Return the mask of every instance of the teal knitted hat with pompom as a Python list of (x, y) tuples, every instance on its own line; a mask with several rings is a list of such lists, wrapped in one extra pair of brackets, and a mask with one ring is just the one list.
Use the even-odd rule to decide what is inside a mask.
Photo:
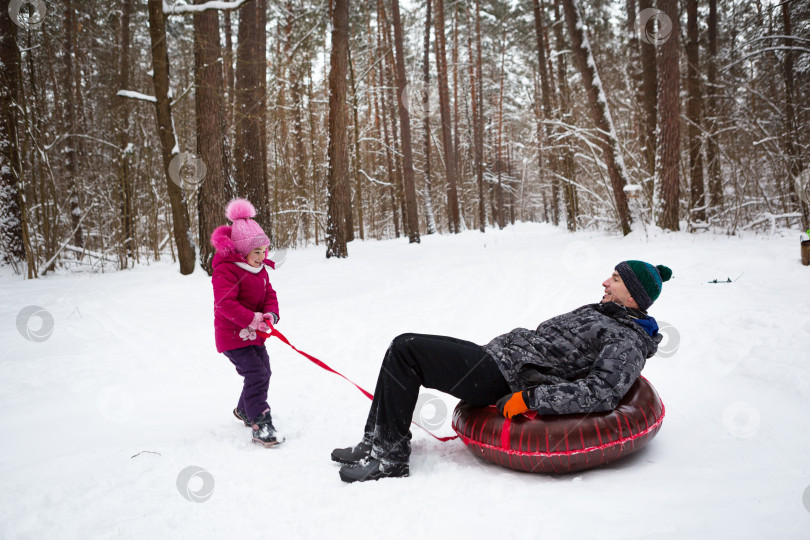
[(668, 281), (672, 276), (671, 268), (661, 265), (654, 266), (646, 262), (635, 260), (627, 260), (619, 263), (615, 268), (622, 279), (630, 294), (642, 310), (646, 311), (658, 297), (661, 292), (663, 282)]

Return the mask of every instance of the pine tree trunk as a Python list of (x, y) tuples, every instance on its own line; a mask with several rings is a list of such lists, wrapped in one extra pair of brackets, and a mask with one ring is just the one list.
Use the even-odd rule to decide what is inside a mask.
[(224, 19), (223, 21), (225, 41), (225, 50), (223, 54), (223, 72), (224, 82), (227, 94), (227, 99), (225, 103), (225, 112), (226, 130), (230, 138), (233, 125), (234, 91), (234, 58), (232, 38), (231, 10), (222, 11)]
[[(81, 93), (81, 89), (74, 90), (74, 49), (72, 15), (73, 9), (71, 0), (64, 0), (64, 15), (63, 24), (65, 35), (65, 50), (63, 56), (64, 60), (65, 76), (63, 81), (65, 92), (65, 128), (67, 133), (71, 135), (75, 134), (78, 126), (75, 108), (77, 94)], [(77, 138), (68, 136), (64, 152), (68, 181), (69, 204), (74, 247), (84, 248), (84, 238), (83, 227), (80, 220), (82, 214), (79, 193), (76, 181), (79, 177), (78, 157), (76, 152)]]
[[(37, 70), (39, 62), (35, 62), (32, 54), (27, 54), (26, 58), (30, 99), (27, 113), (23, 116), (27, 133), (32, 136), (33, 154), (31, 158), (30, 181), (20, 187), (21, 191), (27, 194), (19, 200), (21, 206), (35, 208), (34, 222), (42, 239), (35, 246), (26, 244), (26, 248), (33, 256), (28, 263), (36, 265), (36, 256), (33, 252), (44, 247), (46, 252), (54, 253), (56, 248), (53, 239), (52, 217), (55, 199), (48, 197), (49, 192), (44, 160), (41, 155), (38, 155), (40, 146), (36, 140), (44, 130), (45, 97), (40, 90), (41, 82)], [(19, 74), (16, 79), (20, 82), (16, 88), (25, 89), (26, 83), (20, 57)], [(28, 32), (28, 39), (25, 47), (29, 49), (33, 48), (32, 33)], [(24, 91), (20, 90), (18, 100), (25, 100)], [(22, 211), (23, 225), (28, 226), (24, 211)], [(29, 268), (29, 274), (37, 275), (36, 269)], [(30, 240), (29, 236), (23, 230), (23, 236)], [(13, 65), (14, 59), (7, 65)]]
[[(390, 201), (390, 209), (395, 231), (395, 238), (400, 236), (398, 209), (393, 187), (395, 183), (396, 172), (393, 161), (391, 138), (389, 134), (386, 93), (385, 72), (384, 63), (379, 66), (379, 86), (378, 97), (379, 109), (377, 113), (382, 120), (382, 128), (386, 159), (387, 179), (389, 183)], [(383, 49), (381, 38), (382, 29), (378, 28), (378, 48), (382, 53)]]
[(479, 199), (479, 230), (485, 233), (486, 221), (486, 209), (483, 176), (483, 87), (480, 18), (480, 0), (476, 0), (475, 5), (475, 56), (473, 60), (473, 48), (470, 44), (471, 95), (473, 104), (473, 139), (475, 168)]
[(612, 186), (617, 216), (623, 234), (629, 234), (631, 220), (626, 195), (622, 188), (629, 182), (607, 101), (577, 5), (577, 0), (563, 0), (563, 7), (575, 57), (588, 98), (590, 116), (599, 131), (600, 141)]
[[(195, 63), (195, 106), (197, 145), (197, 157), (201, 159), (207, 168), (206, 176), (199, 179), (197, 198), (199, 245), (199, 263), (210, 276), (213, 271), (211, 264), (215, 250), (209, 240), (213, 231), (222, 221), (223, 212), (227, 203), (234, 195), (230, 189), (229, 166), (224, 110), (226, 105), (222, 70), (219, 59), (224, 57), (220, 44), (219, 13), (215, 10), (207, 10), (193, 15)], [(199, 5), (207, 0), (195, 0)]]
[[(356, 199), (353, 187), (355, 175), (350, 172), (346, 177), (346, 188), (344, 192), (345, 196), (344, 206), (346, 215), (346, 222), (344, 230), (346, 237), (346, 242), (350, 242), (355, 239), (353, 198)], [(350, 46), (347, 46), (347, 72), (351, 70), (351, 53)], [(346, 128), (348, 138), (348, 109), (346, 112), (347, 124)], [(352, 162), (349, 158), (348, 141), (347, 144), (347, 161)], [(354, 92), (354, 86), (352, 81), (352, 92)]]
[(717, 0), (709, 0), (709, 9), (707, 33), (708, 41), (707, 82), (708, 86), (707, 101), (707, 129), (708, 135), (707, 139), (706, 152), (707, 167), (709, 179), (710, 207), (714, 213), (722, 204), (722, 189), (717, 136), (717, 116), (718, 112), (717, 101), (717, 70), (716, 66), (717, 48)]
[[(804, 231), (810, 229), (810, 214), (807, 202), (799, 191), (800, 187), (796, 180), (803, 171), (804, 165), (798, 147), (798, 128), (794, 103), (796, 95), (794, 77), (794, 50), (786, 50), (783, 65), (783, 73), (785, 84), (785, 122), (786, 126), (785, 147), (788, 160), (788, 176), (798, 203), (802, 218), (802, 227)], [(781, 3), (784, 34), (786, 36), (792, 36), (792, 29), (790, 7), (789, 3)], [(788, 48), (794, 46), (793, 38), (785, 38), (785, 44)]]
[(329, 81), (329, 114), (328, 127), (329, 131), (328, 154), (329, 165), (328, 172), (328, 192), (329, 192), (326, 241), (327, 245), (326, 257), (344, 258), (348, 256), (345, 227), (346, 223), (345, 192), (347, 188), (347, 179), (349, 174), (346, 138), (346, 80), (348, 49), (348, 22), (349, 0), (334, 0), (334, 6)]
[[(16, 26), (11, 20), (7, 8), (0, 11), (0, 62), (4, 66), (0, 73), (0, 140), (0, 217), (0, 249), (3, 261), (12, 265), (17, 272), (17, 264), (26, 259), (23, 195), (18, 180), (21, 176), (17, 127), (18, 74), (20, 73), (20, 54), (17, 44)], [(33, 277), (31, 273), (33, 266), (29, 261), (29, 278)]]
[(689, 121), (688, 135), (690, 178), (690, 206), (691, 210), (690, 221), (705, 222), (706, 218), (702, 150), (702, 140), (703, 108), (699, 69), (698, 0), (687, 0), (687, 43), (686, 47), (687, 65), (687, 90), (688, 94), (687, 111), (687, 117)]
[[(310, 62), (308, 68), (307, 79), (307, 90), (308, 114), (310, 135), (310, 151), (311, 161), (314, 161), (317, 154), (316, 149), (316, 138), (314, 135), (316, 132), (315, 109), (313, 95), (312, 66)], [(320, 172), (313, 166), (311, 186), (312, 187), (311, 200), (312, 209), (320, 208), (319, 197), (320, 186), (322, 185)], [(315, 245), (319, 245), (319, 233), (321, 228), (317, 215), (313, 213), (313, 229)]]
[[(498, 113), (497, 131), (496, 158), (495, 160), (497, 173), (497, 221), (499, 229), (503, 229), (505, 225), (504, 204), (504, 191), (502, 181), (503, 168), (502, 151), (503, 125), (503, 109), (504, 75), (505, 47), (502, 48), (501, 54), (501, 58), (499, 74)], [(501, 43), (505, 43), (505, 29), (504, 34), (501, 38)]]
[(459, 148), (460, 144), (459, 123), (459, 101), (458, 94), (459, 86), (458, 67), (459, 63), (458, 58), (458, 6), (459, 2), (455, 2), (453, 16), (453, 39), (451, 55), (451, 60), (453, 68), (452, 72), (453, 86), (453, 147), (455, 160), (457, 171), (457, 178), (459, 183), (463, 183), (464, 170)]
[(276, 58), (283, 59), (274, 63), (275, 77), (277, 81), (277, 90), (275, 94), (276, 108), (279, 112), (272, 123), (275, 142), (273, 184), (273, 211), (276, 215), (285, 204), (282, 200), (295, 181), (292, 163), (293, 159), (292, 140), (289, 134), (287, 115), (283, 112), (288, 110), (287, 95), (287, 90), (294, 68), (291, 56), (293, 23), (295, 13), (289, 0), (285, 4), (285, 17), (283, 23), (279, 22), (276, 29), (277, 37), (274, 51)]
[[(404, 220), (407, 224), (409, 243), (420, 243), (413, 165), (413, 160), (411, 142), (410, 119), (409, 112), (401, 98), (397, 100), (400, 125), (403, 156), (403, 183), (406, 214)], [(406, 91), (405, 87), (406, 83), (405, 72), (403, 37), (398, 0), (392, 0), (392, 15), (394, 30), (394, 37), (396, 56), (397, 88), (399, 96), (404, 96)]]
[(626, 33), (627, 31), (627, 44), (629, 51), (628, 73), (632, 89), (634, 90), (637, 102), (636, 107), (632, 107), (632, 114), (634, 134), (643, 147), (644, 124), (643, 119), (643, 107), (641, 70), (640, 47), (636, 26), (637, 22), (637, 13), (636, 0), (626, 0), (625, 4), (627, 16)]
[[(310, 215), (310, 205), (306, 189), (307, 181), (308, 158), (305, 143), (303, 125), (301, 75), (296, 69), (291, 88), (294, 115), (293, 132), (294, 156), (297, 201), (296, 205), (301, 215), (301, 226), (304, 236), (304, 245), (308, 243)], [(361, 239), (362, 237), (362, 213), (361, 215)]]
[(356, 188), (355, 199), (357, 207), (358, 222), (358, 227), (360, 239), (363, 240), (365, 235), (364, 233), (363, 190), (362, 179), (359, 171), (362, 167), (359, 137), (359, 122), (357, 90), (351, 53), (351, 47), (348, 50), (348, 64), (350, 79), (352, 106), (353, 128), (353, 144), (354, 154), (352, 175), (354, 179)]
[(245, 197), (253, 204), (257, 212), (256, 220), (264, 229), (266, 234), (272, 239), (271, 214), (265, 157), (266, 151), (263, 143), (266, 139), (265, 113), (263, 92), (266, 69), (266, 62), (263, 41), (264, 29), (260, 27), (263, 0), (243, 4), (239, 11), (238, 44), (235, 78), (235, 141), (233, 157), (235, 163), (237, 195)]
[[(564, 190), (566, 204), (567, 224), (568, 230), (575, 231), (577, 227), (577, 217), (579, 208), (577, 189), (575, 183), (575, 177), (576, 169), (572, 150), (570, 145), (566, 144), (559, 158), (559, 171), (566, 179), (566, 184)], [(567, 79), (567, 68), (564, 54), (560, 54), (556, 56), (557, 62), (557, 74), (559, 93), (557, 119), (563, 121), (571, 115), (570, 94)], [(567, 50), (562, 28), (563, 24), (559, 9), (560, 0), (555, 0), (554, 8), (555, 22), (552, 26), (554, 31), (557, 51), (563, 51)], [(550, 75), (553, 70), (549, 69)]]
[[(384, 60), (380, 66), (381, 113), (383, 118), (386, 144), (389, 161), (389, 195), (396, 237), (400, 237), (400, 204), (404, 208), (400, 195), (401, 177), (401, 167), (397, 128), (397, 115), (395, 114), (396, 100), (393, 90), (394, 83), (390, 79), (393, 75), (395, 70), (389, 28), (383, 0), (377, 0), (378, 27), (381, 50)], [(390, 140), (388, 134), (388, 124), (389, 120), (391, 123)]]
[(188, 210), (181, 187), (173, 181), (169, 172), (172, 158), (180, 152), (174, 130), (171, 106), (169, 79), (169, 63), (166, 36), (165, 17), (162, 11), (162, 0), (148, 0), (149, 24), (153, 70), (153, 79), (156, 101), (155, 106), (164, 170), (171, 207), (173, 227), (173, 235), (177, 248), (181, 275), (187, 275), (193, 272), (195, 264), (195, 250), (191, 234)]
[(453, 137), (451, 126), (452, 121), (450, 112), (448, 78), (445, 45), (444, 0), (436, 0), (435, 8), (436, 56), (441, 122), (447, 184), (448, 216), (451, 233), (459, 233), (461, 229), (460, 223), (455, 152), (453, 146)]
[[(657, 87), (658, 81), (656, 57), (656, 46), (648, 39), (641, 39), (640, 49), (642, 84), (639, 90), (639, 98), (642, 104), (643, 132), (642, 138), (643, 144), (642, 151), (645, 159), (646, 169), (650, 178), (654, 178), (655, 172), (657, 105)], [(638, 5), (640, 12), (652, 8), (652, 0), (639, 0)], [(650, 28), (640, 28), (642, 35), (647, 36)], [(649, 198), (652, 194), (652, 190), (648, 188), (647, 193)], [(646, 23), (651, 26), (653, 22)]]
[(662, 228), (672, 230), (679, 230), (680, 168), (680, 111), (679, 90), (680, 80), (679, 57), (679, 33), (678, 0), (659, 0), (659, 8), (672, 20), (672, 33), (659, 47), (658, 114), (658, 137), (656, 143), (656, 193), (655, 197), (658, 207), (656, 211), (658, 225)]
[(551, 131), (548, 124), (552, 119), (551, 95), (549, 81), (550, 76), (546, 59), (546, 47), (544, 41), (543, 23), (539, 0), (533, 0), (534, 24), (538, 58), (538, 66), (540, 77), (542, 96), (542, 114), (538, 116), (538, 122), (542, 123), (542, 129), (538, 126), (538, 135), (542, 135), (543, 139), (538, 141), (538, 162), (540, 174), (547, 168), (552, 171), (551, 183), (552, 187), (552, 221), (555, 226), (559, 224), (558, 210), (559, 206), (559, 181), (556, 174), (556, 159), (552, 156), (546, 155), (541, 149), (544, 141), (550, 140)]
[[(121, 244), (122, 254), (120, 261), (122, 270), (128, 266), (128, 259), (135, 259), (135, 246), (133, 220), (132, 212), (133, 208), (130, 166), (130, 154), (128, 150), (130, 116), (131, 107), (128, 99), (120, 99), (117, 106), (119, 119), (118, 140), (118, 145), (120, 149), (119, 164), (119, 191), (120, 203), (119, 208), (122, 232)], [(129, 89), (130, 49), (130, 23), (131, 15), (134, 9), (134, 0), (124, 0), (120, 20), (119, 63), (119, 88), (124, 89)]]
[[(268, 182), (268, 168), (267, 118), (267, 29), (267, 13), (268, 7), (267, 0), (255, 0), (258, 15), (256, 29), (257, 43), (255, 51), (256, 57), (255, 66), (259, 83), (258, 94), (260, 102), (258, 113), (258, 120), (262, 158), (261, 165), (265, 188), (269, 193)], [(270, 228), (270, 222), (272, 214), (271, 204), (268, 196), (265, 206), (268, 228)], [(267, 234), (271, 240), (275, 237), (275, 233), (268, 229)]]
[[(409, 226), (405, 204), (403, 184), (402, 153), (399, 130), (398, 109), (398, 94), (396, 90), (397, 82), (396, 63), (394, 55), (394, 45), (391, 33), (391, 25), (388, 20), (383, 0), (378, 0), (378, 9), (384, 37), (386, 66), (384, 72), (386, 76), (386, 82), (385, 86), (389, 107), (385, 110), (390, 116), (393, 145), (393, 155), (395, 167), (394, 184), (391, 188), (392, 205), (396, 207), (395, 215), (401, 215), (401, 228), (404, 235), (410, 235)], [(397, 230), (399, 230), (399, 220), (397, 220)]]
[(425, 182), (425, 194), (426, 234), (430, 235), (437, 232), (434, 213), (431, 189), (431, 148), (430, 137), (431, 133), (430, 122), (430, 117), (431, 113), (429, 96), (430, 92), (429, 46), (430, 42), (431, 16), (431, 0), (426, 0), (426, 11), (422, 69), (423, 81), (422, 95), (424, 142), (425, 154), (424, 174)]

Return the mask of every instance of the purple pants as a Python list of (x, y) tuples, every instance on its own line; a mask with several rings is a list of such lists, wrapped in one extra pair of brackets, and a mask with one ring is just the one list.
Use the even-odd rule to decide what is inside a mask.
[(249, 420), (253, 421), (264, 411), (268, 409), (267, 396), (271, 371), (268, 354), (264, 345), (250, 345), (240, 348), (226, 351), (222, 353), (234, 364), (239, 375), (244, 378), (243, 389), (238, 402), (237, 407), (240, 411), (244, 412)]

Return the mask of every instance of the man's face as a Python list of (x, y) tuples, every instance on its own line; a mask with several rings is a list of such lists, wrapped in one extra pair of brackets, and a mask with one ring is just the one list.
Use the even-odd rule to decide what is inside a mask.
[(256, 268), (260, 267), (264, 259), (264, 256), (268, 246), (263, 246), (250, 252), (246, 257), (248, 264)]
[(601, 284), (605, 289), (605, 293), (600, 303), (614, 302), (625, 307), (639, 308), (637, 304), (630, 294), (617, 271), (614, 270), (613, 274)]

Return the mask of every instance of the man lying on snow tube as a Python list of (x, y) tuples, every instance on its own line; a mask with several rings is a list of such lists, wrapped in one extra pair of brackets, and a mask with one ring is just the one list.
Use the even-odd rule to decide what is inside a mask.
[(408, 476), (411, 434), (409, 428), (421, 386), (446, 392), (474, 406), (497, 405), (501, 414), (508, 418), (530, 411), (543, 415), (563, 415), (601, 412), (614, 409), (640, 375), (646, 360), (654, 355), (662, 338), (655, 320), (645, 312), (659, 295), (663, 284), (673, 273), (665, 266), (630, 260), (618, 263), (610, 277), (602, 283), (604, 294), (600, 303), (587, 305), (541, 323), (536, 330), (519, 328), (498, 337), (483, 346), (451, 337), (416, 334), (402, 334), (393, 340), (384, 357), (361, 442), (355, 446), (333, 450), (331, 460), (344, 464), (340, 469), (341, 480), (349, 482)]

